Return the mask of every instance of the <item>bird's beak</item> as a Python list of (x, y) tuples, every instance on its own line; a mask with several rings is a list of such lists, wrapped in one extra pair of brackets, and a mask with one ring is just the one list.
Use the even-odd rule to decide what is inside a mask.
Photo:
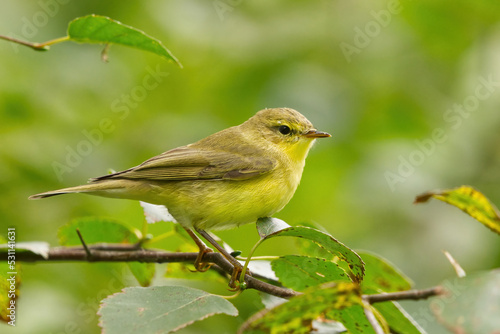
[(332, 136), (328, 133), (315, 130), (310, 130), (304, 133), (303, 132), (303, 136), (309, 138), (323, 138), (330, 137)]

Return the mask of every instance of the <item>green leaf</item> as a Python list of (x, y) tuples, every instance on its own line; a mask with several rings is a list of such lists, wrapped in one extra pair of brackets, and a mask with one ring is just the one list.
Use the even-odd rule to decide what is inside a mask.
[(371, 288), (377, 291), (390, 292), (402, 291), (411, 289), (413, 284), (411, 280), (392, 264), (387, 260), (379, 256), (369, 252), (363, 251), (358, 251), (358, 253), (362, 258), (365, 265), (365, 275), (362, 282), (362, 288)]
[[(292, 298), (287, 302), (282, 304), (272, 309), (263, 316), (250, 323), (248, 329), (244, 332), (249, 334), (250, 330), (258, 329), (270, 334), (279, 333), (310, 333), (313, 329), (313, 321), (318, 318), (334, 310), (349, 310), (356, 305), (362, 305), (361, 295), (357, 284), (350, 282), (341, 282), (337, 283), (328, 283), (319, 287), (315, 287), (307, 290), (304, 294)], [(357, 333), (365, 333), (363, 332), (354, 332)]]
[[(326, 250), (316, 243), (306, 239), (300, 238), (295, 238), (295, 243), (301, 254), (304, 254), (309, 256), (330, 259), (330, 260), (336, 258), (331, 253)], [(322, 226), (318, 224), (314, 224), (310, 222), (303, 222), (298, 226), (303, 226), (312, 228), (323, 232), (328, 233), (326, 229)]]
[(388, 324), (393, 333), (417, 334), (426, 334), (425, 330), (419, 326), (416, 322), (398, 303), (394, 302), (383, 302), (372, 305), (384, 318)]
[[(19, 295), (19, 287), (21, 283), (21, 273), (20, 275), (21, 265), (17, 262), (13, 262), (16, 258), (11, 258), (7, 255), (5, 260), (0, 260), (0, 321), (10, 322), (14, 320), (13, 324), (15, 324), (15, 316), (18, 312), (19, 306), (17, 303), (17, 298)], [(0, 236), (0, 243), (7, 243), (6, 239)], [(6, 248), (15, 250), (15, 246), (11, 243), (12, 246)], [(15, 311), (13, 315), (11, 315), (11, 310)]]
[(481, 272), (472, 274), (465, 277), (446, 281), (441, 285), (445, 292), (431, 302), (431, 308), (437, 319), (447, 328), (452, 329), (454, 333), (468, 334), (497, 333), (500, 328), (500, 269), (487, 272)]
[(120, 22), (107, 17), (93, 14), (75, 19), (69, 23), (68, 30), (68, 35), (70, 40), (81, 43), (93, 43), (116, 44), (128, 46), (154, 53), (166, 59), (175, 63), (180, 67), (183, 67), (173, 54), (158, 40), (146, 34), (142, 31), (132, 27), (125, 25)]
[(469, 186), (461, 186), (461, 187), (439, 191), (433, 191), (425, 193), (416, 197), (415, 203), (422, 203), (427, 202), (430, 198), (434, 198), (457, 207), (471, 216), (498, 234), (500, 234), (500, 215), (498, 209), (480, 192)]
[(337, 257), (322, 247), (318, 244), (309, 240), (301, 238), (296, 238), (295, 243), (296, 247), (300, 250), (300, 254), (303, 254), (309, 256), (327, 259), (328, 260), (335, 260)]
[(365, 315), (363, 307), (360, 305), (354, 305), (348, 308), (337, 310), (330, 310), (326, 316), (330, 319), (332, 319), (342, 323), (347, 330), (347, 333), (354, 334), (375, 334), (375, 332)]
[(75, 230), (78, 228), (84, 240), (87, 245), (99, 243), (115, 243), (134, 244), (140, 240), (140, 232), (136, 230), (131, 229), (125, 225), (117, 221), (111, 219), (95, 217), (85, 217), (76, 219), (58, 229), (58, 237), (60, 245), (65, 246), (70, 246), (81, 245), (81, 242)]
[(310, 287), (333, 281), (344, 281), (351, 282), (346, 272), (335, 263), (324, 259), (312, 257), (292, 255), (285, 255), (271, 262), (272, 268), (283, 284), (287, 287), (295, 290), (302, 291)]
[(353, 274), (356, 281), (361, 281), (364, 273), (364, 264), (360, 256), (352, 250), (328, 234), (312, 228), (299, 226), (297, 227), (289, 227), (267, 235), (263, 240), (267, 240), (271, 238), (285, 236), (303, 238), (311, 240), (319, 245), (331, 253), (339, 257), (339, 259), (346, 262)]
[(155, 273), (155, 263), (150, 263), (130, 262), (126, 262), (129, 268), (134, 276), (138, 281), (141, 286), (146, 287), (150, 285)]
[(125, 288), (122, 292), (109, 296), (102, 301), (98, 313), (100, 317), (99, 326), (108, 334), (134, 333), (149, 334), (157, 334), (174, 332), (194, 322), (216, 314), (224, 313), (233, 316), (239, 315), (237, 309), (228, 301), (221, 297), (196, 289), (178, 286), (159, 286), (157, 287), (141, 288), (137, 287)]

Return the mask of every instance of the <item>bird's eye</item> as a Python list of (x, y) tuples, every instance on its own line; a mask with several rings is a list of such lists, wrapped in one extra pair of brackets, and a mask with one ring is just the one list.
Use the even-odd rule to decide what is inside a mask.
[(290, 127), (289, 127), (285, 125), (280, 125), (278, 129), (281, 134), (286, 135), (290, 134), (291, 130)]

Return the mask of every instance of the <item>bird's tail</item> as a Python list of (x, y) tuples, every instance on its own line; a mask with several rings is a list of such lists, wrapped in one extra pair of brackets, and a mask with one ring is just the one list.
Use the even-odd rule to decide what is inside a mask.
[(29, 197), (30, 200), (39, 199), (59, 195), (71, 193), (96, 193), (104, 192), (121, 188), (116, 183), (112, 181), (100, 182), (92, 182), (88, 184), (72, 187), (65, 188), (46, 192), (33, 195)]

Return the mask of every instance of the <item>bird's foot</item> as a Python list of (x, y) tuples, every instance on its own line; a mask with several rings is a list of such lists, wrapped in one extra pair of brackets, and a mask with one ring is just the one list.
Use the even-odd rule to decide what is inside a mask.
[[(244, 267), (238, 262), (234, 259), (236, 261), (230, 261), (233, 265), (233, 269), (231, 277), (228, 284), (229, 287), (228, 290), (233, 291), (237, 291), (241, 289), (242, 289), (242, 285), (245, 281), (245, 277), (242, 278), (240, 277), (243, 271)], [(248, 268), (246, 268), (245, 272), (245, 276), (247, 275), (252, 276), (252, 274)]]
[(232, 274), (228, 284), (229, 287), (228, 288), (229, 291), (236, 291), (240, 290), (240, 281), (239, 281), (241, 273), (242, 273), (243, 267), (240, 265), (239, 267), (235, 266), (234, 266)]
[(196, 259), (194, 264), (195, 270), (195, 271), (200, 272), (205, 272), (210, 269), (212, 265), (211, 263), (203, 262), (203, 258), (205, 254), (213, 252), (214, 251), (210, 248), (205, 246), (206, 247), (201, 248)]

